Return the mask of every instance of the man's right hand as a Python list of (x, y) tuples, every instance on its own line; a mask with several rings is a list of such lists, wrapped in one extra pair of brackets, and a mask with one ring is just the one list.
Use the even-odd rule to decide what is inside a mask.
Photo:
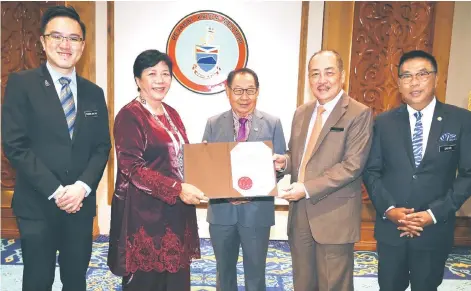
[(275, 170), (278, 171), (284, 170), (286, 167), (286, 156), (284, 155), (274, 154), (273, 157), (274, 164), (275, 166)]
[(200, 204), (200, 200), (209, 201), (208, 197), (204, 196), (204, 194), (201, 190), (194, 186), (190, 184), (184, 183), (181, 184), (182, 188), (181, 192), (179, 195), (180, 198), (184, 203), (189, 204), (193, 204), (195, 205)]

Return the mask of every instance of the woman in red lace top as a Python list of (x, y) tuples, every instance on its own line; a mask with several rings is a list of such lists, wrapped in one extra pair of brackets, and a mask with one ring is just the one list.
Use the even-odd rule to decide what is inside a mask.
[(110, 239), (108, 258), (108, 265), (113, 273), (123, 277), (123, 290), (152, 290), (181, 291), (190, 290), (190, 268), (191, 260), (200, 257), (200, 249), (195, 208), (193, 204), (199, 204), (201, 200), (207, 199), (200, 190), (190, 184), (182, 183), (183, 173), (183, 144), (188, 142), (184, 126), (177, 111), (162, 101), (168, 92), (172, 78), (172, 63), (167, 55), (156, 50), (148, 50), (141, 53), (136, 59), (134, 65), (134, 74), (139, 93), (138, 97), (122, 108), (115, 119), (114, 134), (118, 168), (114, 197), (112, 201)]

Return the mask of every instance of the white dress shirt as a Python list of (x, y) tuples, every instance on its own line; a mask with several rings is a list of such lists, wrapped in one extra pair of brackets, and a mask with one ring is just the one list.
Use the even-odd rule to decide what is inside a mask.
[[(72, 92), (76, 110), (77, 110), (77, 81), (75, 67), (72, 72), (72, 73), (68, 75), (64, 75), (58, 72), (47, 62), (46, 66), (53, 81), (53, 84), (60, 99), (61, 88), (62, 90), (62, 84), (60, 84), (59, 79), (63, 77), (67, 77), (67, 78), (71, 79), (69, 86)], [(75, 184), (81, 185), (86, 191), (85, 198), (91, 193), (91, 188), (85, 183), (81, 181), (76, 181)], [(48, 197), (49, 200), (55, 197), (59, 191), (60, 191), (64, 188), (61, 184), (54, 193)], [(48, 86), (47, 84), (46, 82), (46, 86)]]
[[(422, 154), (422, 158), (424, 157), (425, 151), (427, 147), (428, 140), (432, 122), (436, 103), (436, 98), (434, 97), (433, 99), (425, 108), (420, 111), (423, 114), (421, 119), (423, 128)], [(418, 111), (407, 105), (407, 109), (409, 116), (410, 127), (411, 133), (411, 137), (413, 137), (415, 128), (416, 118), (414, 115)], [(427, 210), (433, 220), (434, 224), (438, 223), (434, 215), (430, 209)], [(391, 209), (395, 208), (395, 206), (392, 206), (387, 209), (385, 213)], [(384, 220), (386, 218), (384, 214)]]
[[(326, 121), (339, 101), (341, 97), (344, 93), (343, 89), (341, 89), (337, 96), (333, 99), (322, 105), (323, 106), (325, 110), (322, 114), (322, 127), (323, 127)], [(321, 105), (317, 102), (313, 113), (311, 117), (308, 129), (304, 148), (303, 156), (303, 160), (304, 158), (306, 148), (313, 130), (314, 124), (316, 120), (318, 106)], [(305, 187), (306, 199), (309, 199), (310, 197), (306, 189)], [(298, 169), (299, 173), (300, 169)]]

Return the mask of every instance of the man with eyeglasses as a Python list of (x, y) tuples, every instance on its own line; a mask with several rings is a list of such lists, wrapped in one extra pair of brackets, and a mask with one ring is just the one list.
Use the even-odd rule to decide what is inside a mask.
[(427, 52), (417, 50), (405, 53), (400, 59), (398, 67), (398, 87), (405, 104), (377, 116), (375, 122), (373, 144), (364, 174), (364, 181), (371, 200), (376, 210), (375, 234), (379, 259), (378, 278), (381, 291), (395, 291), (406, 290), (410, 283), (412, 291), (426, 291), (437, 290), (443, 279), (445, 263), (453, 245), (454, 233), (455, 213), (471, 194), (471, 113), (467, 110), (439, 102), (435, 96), (438, 69), (436, 59)]
[(72, 7), (56, 6), (44, 12), (41, 23), (41, 42), (48, 61), (36, 69), (13, 73), (9, 76), (2, 108), (2, 141), (4, 153), (17, 173), (12, 205), (19, 228), (24, 269), (22, 290), (46, 291), (52, 289), (56, 266), (56, 252), (59, 251), (60, 277), (64, 290), (86, 291), (86, 274), (92, 250), (92, 240), (93, 218), (96, 212), (96, 189), (104, 171), (111, 146), (108, 124), (108, 114), (103, 89), (76, 74), (75, 66), (84, 51), (86, 27)]
[[(237, 291), (237, 263), (240, 245), (242, 246), (245, 278), (245, 291), (266, 291), (265, 276), (266, 259), (271, 225), (274, 225), (274, 197), (259, 197), (248, 199), (217, 199), (209, 201), (207, 219), (212, 243), (217, 263), (217, 290), (224, 291)], [(260, 88), (257, 74), (252, 69), (242, 68), (229, 73), (226, 84), (226, 92), (232, 109), (208, 119), (202, 141), (210, 142), (219, 142), (272, 141), (274, 148), (274, 153), (283, 154), (287, 149), (280, 119), (256, 109), (257, 100)]]

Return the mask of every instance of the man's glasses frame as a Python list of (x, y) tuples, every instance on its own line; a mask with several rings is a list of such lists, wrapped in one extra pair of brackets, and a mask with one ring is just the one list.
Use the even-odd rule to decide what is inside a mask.
[(234, 94), (234, 95), (241, 96), (245, 93), (244, 92), (249, 96), (252, 96), (256, 94), (258, 90), (258, 88), (245, 88), (247, 89), (239, 88), (231, 88), (231, 89)]
[(42, 36), (47, 37), (57, 44), (61, 44), (64, 40), (66, 40), (72, 45), (78, 45), (82, 43), (84, 39), (78, 36), (64, 36), (60, 34), (57, 34), (53, 33), (51, 34), (45, 34)]
[(421, 71), (413, 75), (413, 74), (406, 73), (404, 74), (399, 74), (399, 78), (403, 84), (410, 84), (415, 76), (415, 78), (421, 82), (424, 82), (428, 80), (431, 75), (432, 74), (437, 72), (434, 70), (429, 71), (425, 70), (423, 71)]

